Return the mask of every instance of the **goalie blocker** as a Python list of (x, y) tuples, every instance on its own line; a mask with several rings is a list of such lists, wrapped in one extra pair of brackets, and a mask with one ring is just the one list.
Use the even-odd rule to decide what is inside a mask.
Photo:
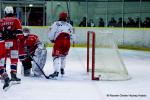
[(32, 70), (35, 76), (40, 76), (42, 73), (41, 72), (35, 63), (35, 62), (39, 65), (42, 70), (45, 64), (47, 55), (47, 51), (44, 45), (45, 44), (42, 44), (39, 40), (38, 36), (34, 34), (30, 34), (30, 30), (28, 28), (24, 28), (23, 30), (23, 34), (25, 35), (20, 35), (18, 42), (19, 40), (19, 58), (22, 63), (23, 68), (23, 72), (24, 76), (30, 76), (31, 72), (31, 67), (32, 69)]

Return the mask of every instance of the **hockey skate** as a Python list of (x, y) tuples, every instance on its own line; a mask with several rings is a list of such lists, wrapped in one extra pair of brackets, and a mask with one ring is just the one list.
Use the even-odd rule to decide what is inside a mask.
[(10, 85), (10, 81), (9, 77), (8, 77), (4, 79), (4, 83), (3, 90), (6, 91), (7, 91)]
[(15, 84), (20, 84), (21, 80), (20, 78), (17, 78), (16, 73), (11, 72), (11, 80), (10, 81)]
[(3, 86), (3, 90), (6, 91), (7, 91), (8, 87), (9, 89), (10, 84), (10, 80), (7, 73), (4, 73), (1, 78), (2, 78), (4, 85)]
[(56, 79), (58, 76), (59, 74), (60, 73), (55, 71), (54, 73), (49, 75), (49, 79)]
[(61, 75), (63, 76), (65, 73), (63, 68), (61, 68), (60, 71)]

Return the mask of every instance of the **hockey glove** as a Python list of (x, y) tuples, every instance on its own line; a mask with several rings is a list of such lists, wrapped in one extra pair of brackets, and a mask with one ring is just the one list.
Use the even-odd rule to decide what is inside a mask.
[(49, 40), (53, 43), (56, 41), (53, 40)]

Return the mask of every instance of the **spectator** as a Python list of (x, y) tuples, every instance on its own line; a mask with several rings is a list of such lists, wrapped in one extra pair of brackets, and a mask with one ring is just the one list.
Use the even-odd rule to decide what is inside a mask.
[(89, 27), (95, 27), (95, 23), (94, 23), (93, 19), (90, 19), (87, 25)]
[(142, 26), (142, 22), (140, 18), (138, 17), (137, 16), (135, 23), (136, 28), (137, 27), (141, 27)]
[(104, 27), (105, 24), (102, 18), (99, 18), (99, 21), (98, 26), (100, 27)]
[[(118, 20), (117, 24), (115, 25), (118, 27), (126, 26), (126, 22), (120, 17)], [(123, 21), (123, 25), (122, 23)]]
[(146, 17), (146, 19), (143, 23), (143, 26), (146, 27), (150, 27), (150, 17)]
[(108, 26), (112, 27), (116, 26), (116, 22), (117, 23), (115, 19), (113, 18), (115, 17), (112, 17), (108, 24)]
[(83, 17), (83, 19), (80, 23), (79, 26), (82, 27), (86, 27), (86, 17)]
[(127, 27), (135, 27), (136, 25), (134, 19), (131, 17), (128, 18)]

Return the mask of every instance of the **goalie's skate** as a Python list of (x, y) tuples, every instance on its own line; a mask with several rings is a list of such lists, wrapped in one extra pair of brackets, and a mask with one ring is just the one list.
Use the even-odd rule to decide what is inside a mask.
[(58, 77), (59, 73), (60, 72), (54, 72), (54, 73), (49, 75), (49, 79), (56, 79)]
[(25, 77), (29, 77), (31, 74), (31, 69), (26, 69), (28, 70), (24, 70), (24, 75)]

